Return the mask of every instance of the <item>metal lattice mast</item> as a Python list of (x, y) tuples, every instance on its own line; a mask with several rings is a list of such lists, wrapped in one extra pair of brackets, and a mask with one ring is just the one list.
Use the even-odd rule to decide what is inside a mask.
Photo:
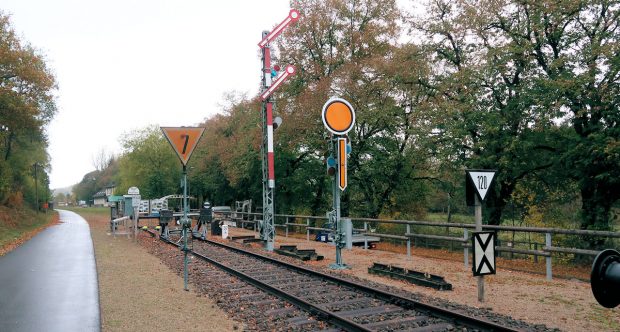
[(261, 147), (262, 163), (263, 205), (263, 222), (259, 225), (261, 238), (265, 243), (265, 248), (269, 251), (273, 251), (275, 238), (275, 228), (274, 219), (275, 209), (274, 205), (275, 183), (273, 139), (273, 105), (270, 99), (271, 93), (291, 75), (295, 73), (295, 66), (288, 65), (283, 73), (278, 76), (276, 80), (272, 83), (272, 72), (270, 42), (274, 39), (291, 23), (299, 20), (299, 11), (292, 9), (287, 17), (277, 26), (271, 31), (264, 31), (262, 34), (262, 40), (257, 44), (261, 49), (262, 66), (261, 70), (262, 74), (261, 94), (262, 106), (262, 143)]
[[(275, 238), (275, 227), (274, 220), (275, 208), (274, 204), (275, 184), (274, 159), (273, 142), (273, 105), (269, 96), (262, 102), (262, 143), (261, 148), (262, 164), (263, 202), (263, 222), (260, 228), (261, 239), (265, 242), (265, 248), (269, 251), (273, 251)], [(262, 50), (262, 86), (261, 93), (265, 92), (271, 85), (271, 56), (269, 43)], [(269, 33), (269, 31), (264, 31), (261, 37), (265, 38)]]

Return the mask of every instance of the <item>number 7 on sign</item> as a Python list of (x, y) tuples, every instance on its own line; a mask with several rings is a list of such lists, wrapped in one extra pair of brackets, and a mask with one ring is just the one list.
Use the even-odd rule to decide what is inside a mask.
[(187, 146), (189, 139), (189, 135), (185, 134), (183, 135), (181, 135), (181, 139), (185, 138), (185, 140), (181, 154), (185, 154), (186, 152)]
[(196, 127), (161, 127), (162, 132), (177, 154), (183, 165), (186, 165), (189, 159), (204, 131), (204, 128)]

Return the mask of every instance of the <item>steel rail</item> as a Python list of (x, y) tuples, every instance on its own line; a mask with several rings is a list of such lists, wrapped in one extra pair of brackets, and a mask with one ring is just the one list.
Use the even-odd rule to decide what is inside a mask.
[[(215, 260), (191, 250), (189, 252), (195, 256), (237, 277), (250, 284), (279, 298), (289, 302), (327, 322), (349, 331), (369, 332), (374, 331), (349, 319), (337, 315), (332, 312), (304, 300), (294, 295), (256, 279), (240, 271), (234, 269)], [(176, 247), (181, 247), (167, 239), (161, 237), (161, 240)]]
[[(292, 264), (280, 261), (273, 258), (210, 240), (194, 237), (195, 239), (236, 252), (263, 260), (317, 277), (363, 292), (383, 301), (408, 309), (413, 309), (443, 319), (452, 323), (486, 331), (521, 331), (492, 322), (485, 319), (477, 318), (429, 304), (406, 298), (393, 293), (372, 288), (368, 286)], [(349, 331), (374, 331), (349, 319), (342, 317), (321, 307), (308, 302), (298, 297), (270, 285), (198, 253), (192, 250), (190, 253), (210, 263), (275, 296), (290, 302), (325, 321)], [(164, 242), (177, 247), (178, 245), (165, 238), (159, 238)]]
[(415, 309), (446, 320), (473, 328), (482, 329), (486, 331), (519, 331), (487, 320), (473, 317), (429, 304), (424, 303), (403, 297), (393, 293), (372, 288), (362, 284), (357, 283), (326, 274), (303, 267), (277, 260), (273, 258), (210, 240), (205, 240), (197, 238), (205, 242), (268, 261), (275, 264), (279, 265), (311, 275), (362, 291), (377, 298), (381, 299), (389, 303), (392, 303), (408, 309)]

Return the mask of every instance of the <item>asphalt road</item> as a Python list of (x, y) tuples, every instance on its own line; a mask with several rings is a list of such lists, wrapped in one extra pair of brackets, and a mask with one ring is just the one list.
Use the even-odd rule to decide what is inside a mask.
[(15, 250), (0, 258), (0, 331), (100, 331), (100, 317), (97, 274), (93, 246), (88, 224), (83, 218), (72, 212), (59, 210), (61, 224), (49, 227)]

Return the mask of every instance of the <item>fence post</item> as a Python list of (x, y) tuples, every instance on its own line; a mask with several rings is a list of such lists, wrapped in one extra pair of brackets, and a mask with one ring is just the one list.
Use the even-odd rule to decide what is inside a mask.
[[(534, 262), (537, 263), (538, 263), (538, 255), (534, 255)], [(534, 247), (535, 251), (538, 251), (538, 243), (534, 243)]]
[[(366, 234), (364, 237), (364, 249), (368, 249), (368, 243), (367, 239), (368, 237)], [(364, 222), (364, 233), (367, 233), (368, 231), (368, 227), (366, 226), (368, 226), (367, 222)]]
[(287, 215), (286, 219), (285, 232), (285, 237), (288, 237), (288, 228), (289, 218)]
[[(465, 246), (463, 250), (464, 250), (464, 263), (465, 269), (468, 269), (469, 267), (469, 248)], [(464, 234), (463, 239), (464, 237), (464, 242), (467, 246), (468, 238), (468, 232), (467, 228), (464, 228), (463, 230)]]
[(306, 227), (307, 225), (306, 229), (307, 241), (310, 241), (310, 232), (309, 228), (310, 224), (310, 218), (307, 218), (306, 221)]
[[(546, 279), (549, 281), (553, 280), (552, 279), (552, 264), (551, 255), (545, 257), (546, 263)], [(545, 240), (547, 248), (552, 246), (552, 242), (551, 233), (545, 233)]]
[[(411, 239), (408, 235), (407, 237), (407, 256), (410, 257), (411, 257)], [(409, 234), (410, 234), (410, 226), (408, 223), (406, 226), (406, 233)]]

